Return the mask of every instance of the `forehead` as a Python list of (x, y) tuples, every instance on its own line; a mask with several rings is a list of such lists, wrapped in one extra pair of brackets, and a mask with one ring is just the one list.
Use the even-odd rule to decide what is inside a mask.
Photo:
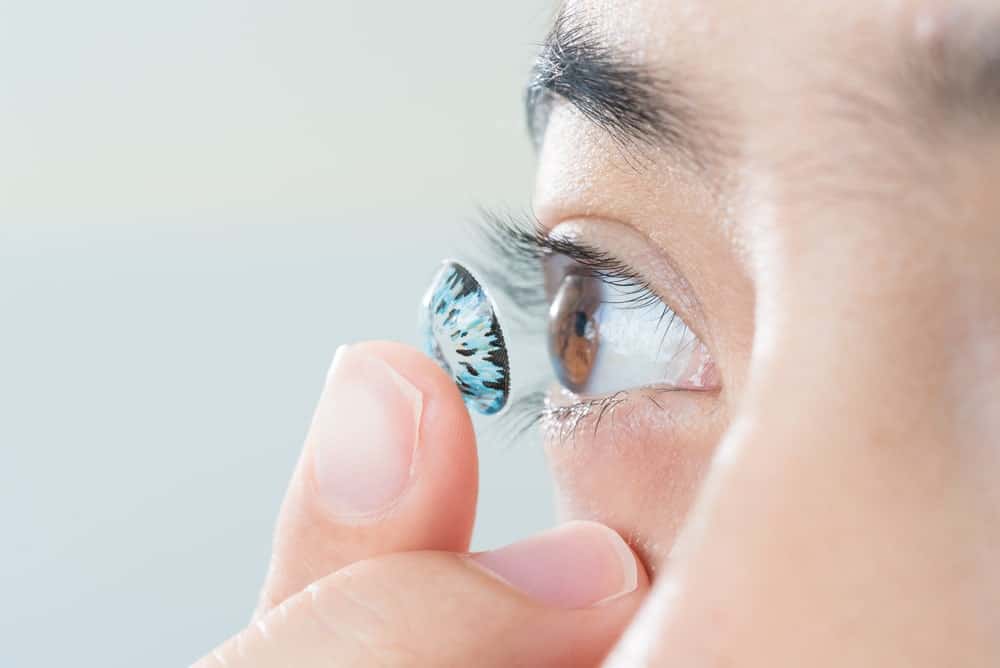
[(800, 0), (567, 0), (561, 4), (561, 13), (585, 17), (602, 25), (608, 37), (642, 43), (650, 48), (665, 47), (667, 38), (680, 44), (715, 46), (725, 51), (730, 43), (767, 47), (797, 45), (801, 47), (831, 46), (845, 37), (878, 37), (885, 40), (907, 33), (936, 32), (967, 32), (1000, 19), (1000, 6), (993, 0), (838, 0), (834, 2), (804, 2)]
[(728, 101), (747, 91), (753, 94), (745, 103), (765, 101), (765, 96), (812, 92), (847, 85), (880, 87), (883, 94), (914, 94), (913, 88), (949, 85), (944, 94), (959, 94), (958, 85), (1000, 87), (1000, 3), (995, 0), (838, 0), (834, 3), (791, 0), (570, 0), (563, 5), (563, 14), (592, 26), (608, 44), (616, 46), (636, 62), (646, 66), (706, 99)]
[(993, 178), (1000, 163), (1000, 3), (995, 0), (567, 0), (561, 11), (568, 22), (586, 25), (599, 41), (633, 66), (651, 72), (665, 87), (667, 102), (679, 103), (694, 121), (682, 125), (685, 140), (709, 159), (689, 162), (675, 150), (677, 142), (643, 151), (623, 169), (620, 149), (565, 104), (552, 115), (542, 149), (536, 199), (542, 219), (556, 221), (583, 211), (636, 222), (651, 237), (684, 234), (703, 237), (707, 230), (737, 231), (776, 216), (784, 221), (826, 219), (832, 227), (847, 219), (863, 222), (888, 212), (904, 221), (912, 213), (934, 211), (946, 219), (986, 173)]
[[(816, 190), (823, 180), (829, 173), (845, 178), (844, 165), (863, 166), (864, 175), (852, 168), (855, 177), (895, 182), (937, 179), (939, 168), (934, 163), (942, 148), (964, 157), (987, 136), (992, 140), (1000, 126), (1000, 4), (994, 0), (842, 0), (835, 2), (804, 2), (800, 0), (568, 0), (560, 12), (567, 23), (581, 25), (632, 66), (650, 72), (669, 94), (659, 99), (664, 106), (679, 102), (693, 121), (682, 133), (710, 159), (702, 162), (722, 174), (763, 161), (797, 176), (793, 183)], [(677, 152), (659, 153), (662, 164), (674, 161)]]

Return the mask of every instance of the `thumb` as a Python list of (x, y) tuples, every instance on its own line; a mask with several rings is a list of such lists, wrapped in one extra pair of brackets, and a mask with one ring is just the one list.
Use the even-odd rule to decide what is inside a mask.
[(291, 665), (306, 668), (334, 665), (367, 666), (433, 665), (438, 666), (590, 666), (599, 664), (632, 616), (648, 588), (647, 576), (633, 553), (616, 533), (598, 523), (574, 522), (496, 551), (470, 555), (441, 552), (395, 553), (355, 563), (319, 581), (278, 607), (197, 664), (195, 668), (274, 668)]

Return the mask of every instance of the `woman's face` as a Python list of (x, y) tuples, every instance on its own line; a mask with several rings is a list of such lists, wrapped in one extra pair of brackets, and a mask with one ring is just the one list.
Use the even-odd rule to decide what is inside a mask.
[[(549, 425), (546, 445), (565, 517), (603, 521), (631, 540), (653, 574), (667, 557), (718, 445), (734, 422), (759, 434), (766, 424), (801, 442), (801, 458), (824, 452), (824, 443), (857, 443), (857, 456), (815, 460), (828, 468), (826, 502), (852, 508), (863, 519), (898, 501), (902, 512), (918, 515), (953, 462), (919, 444), (947, 442), (964, 456), (961, 466), (983, 471), (983, 493), (993, 498), (987, 472), (997, 472), (996, 455), (972, 444), (996, 441), (997, 423), (977, 411), (1000, 391), (1000, 307), (993, 297), (1000, 286), (1000, 188), (1000, 5), (990, 1), (864, 0), (830, 3), (777, 0), (765, 3), (640, 0), (629, 2), (568, 1), (543, 51), (528, 95), (539, 152), (535, 213), (550, 233), (605, 252), (650, 288), (641, 308), (594, 306), (593, 290), (564, 266), (550, 267), (550, 345), (565, 386), (550, 393), (553, 406), (576, 405), (572, 425)], [(811, 482), (801, 495), (777, 473), (791, 506), (813, 503)], [(911, 491), (887, 481), (915, 481)], [(650, 307), (670, 317), (644, 317)]]

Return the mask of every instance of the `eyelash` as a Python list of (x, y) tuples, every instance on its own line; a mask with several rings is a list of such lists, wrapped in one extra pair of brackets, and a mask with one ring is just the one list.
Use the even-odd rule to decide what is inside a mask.
[[(530, 216), (520, 216), (481, 209), (478, 224), (479, 236), (484, 245), (486, 262), (482, 272), (489, 283), (505, 296), (514, 311), (507, 315), (526, 329), (537, 332), (537, 324), (546, 321), (548, 301), (544, 283), (543, 264), (547, 257), (565, 256), (592, 277), (617, 288), (623, 297), (613, 303), (626, 308), (640, 309), (658, 305), (663, 309), (656, 326), (663, 328), (665, 338), (678, 316), (656, 293), (647, 280), (629, 266), (603, 250), (573, 240), (550, 237), (538, 221)], [(515, 438), (539, 426), (562, 442), (574, 439), (580, 426), (589, 416), (595, 416), (593, 427), (595, 433), (603, 421), (628, 399), (628, 392), (621, 391), (604, 397), (587, 398), (565, 406), (548, 405), (544, 390), (535, 390), (517, 398), (503, 417), (505, 428)], [(654, 395), (649, 400), (658, 405)], [(654, 391), (673, 391), (668, 388)]]
[(612, 303), (629, 308), (640, 309), (660, 304), (663, 310), (663, 317), (676, 317), (672, 309), (663, 302), (648, 281), (628, 265), (602, 250), (580, 242), (548, 236), (538, 221), (528, 217), (505, 216), (489, 210), (482, 210), (479, 231), (488, 249), (487, 257), (492, 259), (496, 266), (487, 267), (485, 272), (489, 278), (519, 309), (521, 318), (539, 316), (538, 310), (547, 308), (548, 300), (542, 278), (542, 264), (547, 257), (564, 256), (586, 271), (587, 275), (617, 288), (624, 293), (623, 299)]

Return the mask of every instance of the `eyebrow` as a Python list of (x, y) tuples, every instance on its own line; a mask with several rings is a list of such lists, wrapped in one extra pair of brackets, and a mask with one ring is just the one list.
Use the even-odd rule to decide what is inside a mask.
[(1000, 10), (992, 9), (993, 13), (966, 12), (958, 15), (958, 19), (941, 21), (939, 28), (912, 51), (905, 52), (907, 56), (905, 63), (909, 69), (903, 73), (903, 79), (925, 95), (916, 101), (933, 109), (987, 120), (991, 126), (995, 124), (1000, 106), (1000, 48), (997, 36), (1000, 32)]
[(563, 99), (625, 149), (660, 145), (689, 152), (693, 132), (689, 101), (669, 82), (656, 76), (648, 68), (630, 61), (628, 55), (607, 44), (592, 24), (562, 13), (544, 42), (532, 70), (525, 96), (525, 108), (529, 133), (536, 146), (541, 144), (556, 99)]

